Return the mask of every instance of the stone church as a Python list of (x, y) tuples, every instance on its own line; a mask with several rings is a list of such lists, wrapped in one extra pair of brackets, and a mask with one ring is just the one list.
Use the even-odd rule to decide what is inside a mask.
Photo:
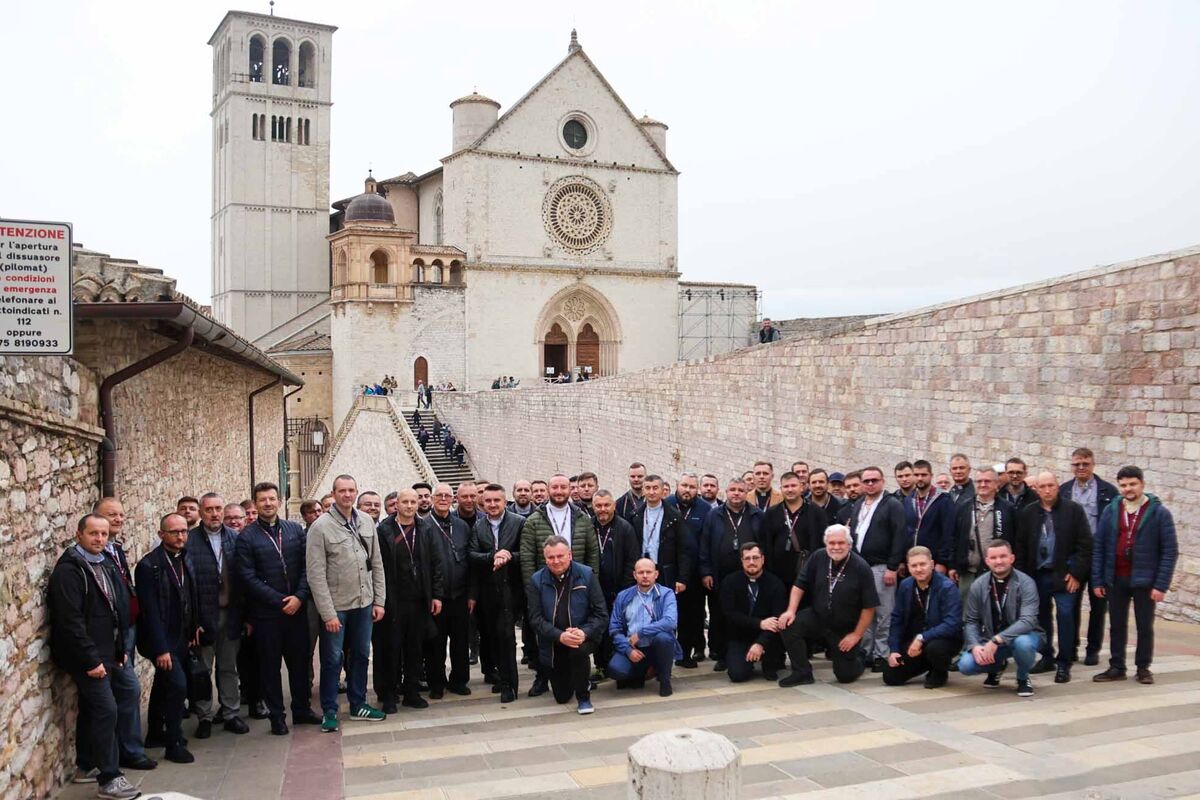
[[(289, 415), (320, 417), (332, 430), (345, 416), (359, 387), (393, 374), (406, 391), (418, 381), (484, 390), (499, 376), (513, 376), (526, 385), (565, 376), (599, 378), (749, 345), (757, 308), (758, 290), (746, 284), (681, 284), (677, 260), (677, 170), (667, 155), (667, 124), (634, 116), (572, 34), (564, 57), (501, 115), (501, 103), (475, 92), (451, 102), (450, 145), (436, 170), (365, 181), (360, 194), (328, 204), (331, 47), (334, 27), (264, 15), (230, 11), (210, 39), (214, 52), (213, 159), (213, 290), (215, 314), (304, 377), (307, 386), (289, 402)], [(375, 153), (377, 163), (395, 156)]]

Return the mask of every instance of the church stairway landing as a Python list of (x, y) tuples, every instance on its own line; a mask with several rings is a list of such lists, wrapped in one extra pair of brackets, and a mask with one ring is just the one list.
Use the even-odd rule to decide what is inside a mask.
[(417, 427), (414, 421), (414, 413), (420, 413), (421, 423), (430, 434), (430, 439), (425, 448), (424, 455), (437, 477), (438, 482), (444, 482), (456, 488), (462, 482), (476, 480), (468, 452), (464, 467), (458, 466), (457, 461), (452, 455), (447, 455), (439, 438), (432, 436), (434, 421), (440, 422), (435, 412), (430, 409), (404, 409), (401, 414), (413, 436), (416, 437)]

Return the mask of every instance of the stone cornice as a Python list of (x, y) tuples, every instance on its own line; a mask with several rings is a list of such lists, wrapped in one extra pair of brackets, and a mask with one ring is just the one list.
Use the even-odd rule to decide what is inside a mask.
[(583, 266), (578, 267), (560, 266), (550, 266), (480, 262), (466, 264), (465, 269), (468, 273), (473, 271), (531, 273), (578, 276), (601, 275), (660, 279), (665, 278), (678, 279), (682, 273), (651, 269), (601, 267)]
[(602, 169), (615, 171), (653, 174), (671, 176), (680, 175), (679, 171), (659, 168), (643, 167), (606, 162), (601, 162), (582, 159), (561, 158), (478, 149), (465, 148), (440, 159), (443, 165), (462, 156), (469, 155), (509, 159), (534, 163), (552, 164), (575, 168)]
[(67, 418), (59, 414), (36, 408), (30, 404), (0, 396), (0, 418), (6, 418), (44, 430), (60, 433), (98, 443), (104, 439), (104, 430), (97, 426)]

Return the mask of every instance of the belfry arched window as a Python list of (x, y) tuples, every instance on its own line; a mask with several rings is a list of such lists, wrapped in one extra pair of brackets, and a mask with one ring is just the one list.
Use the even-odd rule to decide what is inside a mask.
[(265, 40), (260, 36), (256, 35), (251, 37), (249, 45), (248, 74), (250, 82), (263, 82), (265, 51)]
[(384, 284), (389, 283), (389, 261), (387, 253), (382, 250), (376, 250), (371, 254), (372, 274), (372, 283), (379, 284)]
[(309, 88), (315, 86), (315, 49), (312, 43), (306, 41), (301, 44), (298, 53), (299, 57), (298, 62), (298, 86)]
[(278, 85), (290, 85), (290, 65), (291, 49), (287, 40), (280, 38), (275, 40), (272, 50), (272, 83)]

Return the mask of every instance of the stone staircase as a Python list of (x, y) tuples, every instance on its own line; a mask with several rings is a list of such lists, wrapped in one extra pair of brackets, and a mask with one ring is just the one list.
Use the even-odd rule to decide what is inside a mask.
[[(430, 439), (423, 454), (436, 476), (438, 482), (444, 482), (456, 488), (460, 482), (476, 480), (471, 463), (469, 450), (463, 467), (459, 467), (455, 458), (446, 455), (440, 440), (433, 437), (433, 424), (437, 417), (432, 409), (419, 409), (422, 424), (430, 434)], [(410, 434), (415, 440), (417, 429), (413, 421), (415, 408), (405, 408), (400, 411), (403, 419), (409, 430)]]

